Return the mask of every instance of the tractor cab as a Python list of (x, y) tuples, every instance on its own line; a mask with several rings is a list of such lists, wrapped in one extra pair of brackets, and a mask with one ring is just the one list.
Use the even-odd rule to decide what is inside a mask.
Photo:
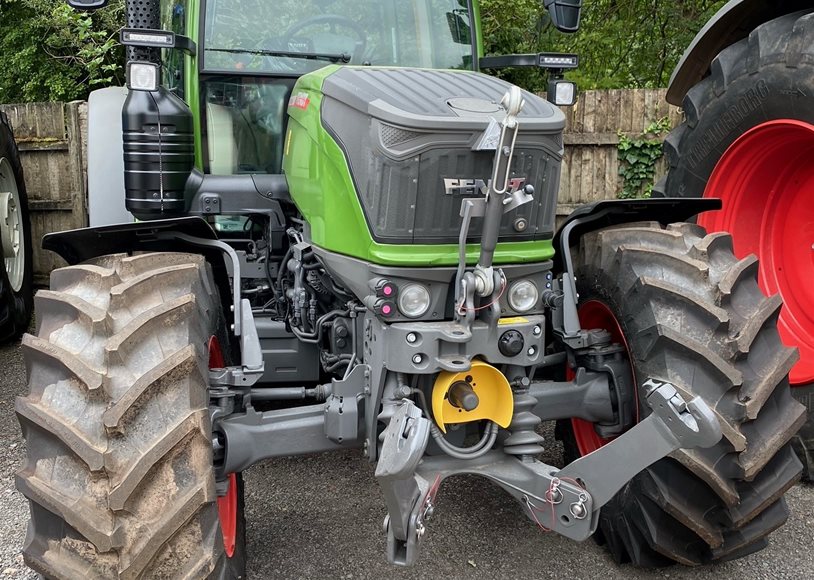
[[(330, 64), (447, 69), (474, 69), (477, 59), (479, 35), (474, 25), (472, 0), (307, 0), (272, 2), (261, 0), (203, 0), (196, 18), (188, 0), (167, 0), (161, 3), (161, 28), (192, 38), (197, 44), (196, 58), (185, 58), (176, 51), (167, 50), (163, 60), (162, 84), (183, 98), (200, 116), (201, 138), (195, 147), (202, 172), (219, 175), (252, 174), (280, 174), (287, 107), (296, 78)], [(184, 71), (188, 64), (195, 70)]]

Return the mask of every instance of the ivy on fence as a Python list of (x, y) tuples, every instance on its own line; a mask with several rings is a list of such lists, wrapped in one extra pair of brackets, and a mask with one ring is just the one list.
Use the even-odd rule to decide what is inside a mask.
[(663, 117), (647, 126), (643, 134), (633, 138), (620, 132), (618, 148), (619, 167), (618, 171), (623, 180), (623, 187), (616, 197), (623, 199), (650, 197), (653, 188), (656, 164), (663, 154), (662, 146), (663, 140), (662, 136), (670, 130), (670, 123), (668, 117)]

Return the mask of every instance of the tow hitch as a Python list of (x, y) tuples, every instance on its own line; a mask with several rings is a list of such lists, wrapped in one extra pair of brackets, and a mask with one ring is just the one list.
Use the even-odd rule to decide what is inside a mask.
[(643, 469), (680, 448), (705, 448), (716, 444), (722, 436), (720, 425), (709, 406), (698, 397), (686, 402), (672, 384), (651, 378), (643, 383), (642, 389), (652, 413), (632, 428), (606, 445), (560, 470), (529, 457), (517, 458), (497, 449), (474, 459), (424, 456), (429, 434), (429, 422), (411, 400), (403, 400), (382, 436), (384, 441), (376, 473), (385, 495), (388, 511), (385, 521), (389, 562), (408, 566), (415, 561), (427, 521), (433, 513), (435, 496), (441, 480), (456, 474), (480, 475), (493, 481), (518, 500), (527, 516), (540, 526), (580, 542), (591, 536), (597, 527), (599, 511), (625, 484)]

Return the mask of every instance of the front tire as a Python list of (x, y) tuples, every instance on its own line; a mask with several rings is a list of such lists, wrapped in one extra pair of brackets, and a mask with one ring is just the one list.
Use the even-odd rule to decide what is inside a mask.
[[(679, 450), (636, 475), (601, 511), (598, 534), (617, 561), (650, 567), (674, 563), (703, 564), (741, 557), (765, 547), (769, 533), (787, 521), (788, 511), (782, 494), (798, 480), (802, 466), (788, 443), (805, 418), (805, 409), (790, 396), (787, 374), (798, 358), (795, 350), (782, 345), (776, 327), (779, 297), (765, 298), (755, 281), (756, 263), (753, 257), (738, 261), (732, 253), (731, 238), (725, 234), (709, 234), (693, 224), (676, 224), (663, 228), (659, 224), (647, 223), (602, 230), (585, 235), (574, 258), (580, 303), (603, 304), (617, 321), (628, 347), (637, 385), (650, 377), (670, 381), (687, 400), (700, 395), (719, 418), (724, 438), (711, 449)], [(571, 422), (559, 422), (558, 431), (565, 444), (567, 462), (581, 455)], [(651, 411), (639, 400), (641, 418)]]
[[(736, 256), (757, 255), (761, 263), (759, 282), (767, 294), (780, 293), (785, 304), (780, 316), (780, 332), (785, 343), (800, 348), (800, 361), (790, 373), (794, 396), (810, 405), (814, 391), (814, 292), (810, 279), (813, 236), (810, 225), (814, 219), (814, 98), (814, 13), (809, 10), (779, 17), (755, 28), (748, 37), (722, 50), (712, 63), (710, 74), (693, 87), (682, 100), (686, 120), (667, 137), (664, 147), (669, 166), (668, 176), (655, 187), (654, 194), (672, 197), (720, 197), (724, 203), (723, 210), (700, 215), (697, 222), (711, 231), (727, 231), (733, 234)], [(805, 465), (808, 478), (814, 478), (814, 416), (809, 419), (796, 438), (795, 446)]]
[(208, 391), (208, 342), (224, 326), (220, 303), (210, 269), (201, 255), (152, 253), (128, 257), (120, 254), (53, 271), (50, 290), (37, 293), (37, 336), (24, 335), (23, 346), (29, 378), (29, 394), (16, 400), (16, 409), (27, 443), (27, 461), (17, 475), (17, 488), (29, 499), (31, 516), (23, 551), (27, 565), (49, 578), (237, 578), (244, 576), (245, 561), (226, 557), (216, 501)]

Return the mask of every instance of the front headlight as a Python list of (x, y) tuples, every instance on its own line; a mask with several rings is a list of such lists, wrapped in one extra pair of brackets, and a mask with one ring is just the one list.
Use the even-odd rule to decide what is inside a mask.
[(519, 312), (526, 312), (534, 308), (538, 301), (539, 297), (538, 291), (535, 285), (530, 280), (521, 280), (513, 283), (509, 289), (508, 298), (509, 304), (514, 311)]
[(412, 318), (417, 318), (422, 316), (426, 313), (430, 306), (430, 293), (423, 285), (415, 283), (407, 285), (400, 290), (398, 300), (399, 309), (403, 315)]

